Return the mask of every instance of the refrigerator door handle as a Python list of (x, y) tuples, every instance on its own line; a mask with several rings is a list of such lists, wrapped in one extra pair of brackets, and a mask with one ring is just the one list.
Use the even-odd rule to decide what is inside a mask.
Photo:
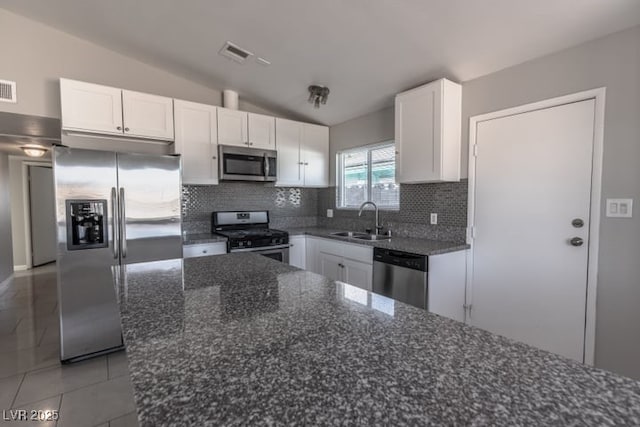
[(126, 225), (126, 221), (125, 198), (125, 192), (124, 187), (120, 187), (120, 192), (120, 238), (122, 258), (126, 258), (127, 254), (127, 248)]
[(119, 255), (119, 245), (120, 247), (119, 238), (118, 219), (117, 198), (117, 189), (114, 187), (112, 187), (111, 192), (112, 216), (113, 238), (113, 255), (114, 259), (118, 259)]

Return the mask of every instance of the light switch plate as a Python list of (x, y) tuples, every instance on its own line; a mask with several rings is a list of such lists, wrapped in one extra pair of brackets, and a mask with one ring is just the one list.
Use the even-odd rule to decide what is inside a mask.
[(334, 214), (333, 209), (327, 209), (327, 217), (329, 218), (333, 218)]
[(608, 217), (627, 218), (631, 218), (632, 216), (633, 199), (606, 199), (606, 216)]
[(437, 213), (431, 213), (430, 216), (430, 224), (433, 225), (437, 225)]

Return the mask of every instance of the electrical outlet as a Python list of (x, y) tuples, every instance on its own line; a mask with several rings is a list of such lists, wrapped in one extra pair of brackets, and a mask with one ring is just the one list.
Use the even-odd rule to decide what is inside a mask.
[(327, 217), (329, 218), (333, 218), (334, 214), (333, 209), (327, 209)]
[(430, 224), (433, 225), (437, 225), (437, 213), (431, 213), (430, 216)]

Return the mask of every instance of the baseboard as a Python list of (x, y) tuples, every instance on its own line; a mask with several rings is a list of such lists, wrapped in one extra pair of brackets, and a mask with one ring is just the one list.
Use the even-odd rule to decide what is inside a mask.
[(23, 271), (28, 270), (28, 266), (26, 265), (14, 265), (13, 267), (14, 271)]

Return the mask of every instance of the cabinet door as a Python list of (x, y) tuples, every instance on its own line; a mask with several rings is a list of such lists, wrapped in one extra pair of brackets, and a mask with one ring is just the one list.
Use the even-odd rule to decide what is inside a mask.
[(428, 290), (428, 311), (462, 322), (465, 322), (465, 311), (464, 307), (465, 303), (466, 275), (466, 259), (468, 251), (458, 251), (429, 257)]
[(123, 109), (124, 135), (131, 136), (157, 139), (174, 140), (174, 134), (173, 99), (165, 97), (132, 91), (122, 90)]
[(290, 237), (289, 262), (290, 265), (303, 269), (305, 269), (306, 265), (306, 238), (307, 237), (303, 236)]
[(206, 105), (179, 100), (175, 100), (175, 153), (181, 154), (183, 170), (183, 184), (218, 184), (217, 137), (217, 119), (215, 106)]
[(60, 79), (62, 124), (63, 129), (110, 134), (122, 135), (123, 131), (122, 114), (122, 89), (65, 79)]
[(248, 146), (248, 117), (246, 112), (224, 108), (218, 108), (218, 143), (225, 145)]
[(332, 280), (343, 280), (343, 266), (341, 257), (323, 252), (320, 252), (318, 258), (319, 270), (319, 274), (331, 279)]
[(248, 138), (249, 146), (256, 148), (275, 150), (276, 146), (275, 139), (275, 118), (271, 116), (261, 115), (260, 114), (248, 113)]
[(358, 261), (347, 259), (346, 258), (342, 260), (343, 270), (343, 281), (354, 286), (359, 287), (368, 291), (372, 291), (372, 264), (369, 264)]
[(440, 164), (440, 146), (437, 138), (440, 134), (440, 97), (439, 85), (428, 85), (397, 95), (395, 101), (395, 138), (397, 154), (397, 180), (401, 183), (411, 183), (435, 181), (439, 180)]
[(310, 124), (303, 124), (302, 154), (304, 165), (304, 185), (307, 187), (328, 187), (329, 163), (329, 127)]
[(302, 186), (304, 182), (302, 171), (301, 151), (302, 123), (284, 119), (276, 118), (276, 144), (278, 156), (277, 163), (278, 172), (276, 185), (283, 186)]

